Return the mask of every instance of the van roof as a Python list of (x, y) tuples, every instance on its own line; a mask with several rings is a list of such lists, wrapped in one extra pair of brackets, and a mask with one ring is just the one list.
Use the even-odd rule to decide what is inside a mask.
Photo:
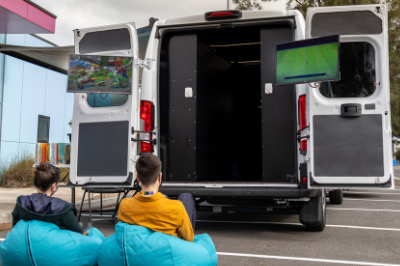
[[(236, 19), (234, 20), (253, 19), (251, 18), (276, 17), (294, 15), (298, 15), (299, 12), (290, 10), (291, 11), (281, 10), (268, 10), (246, 11), (242, 11), (242, 18)], [(205, 22), (214, 23), (223, 21), (224, 20), (206, 21), (205, 19), (205, 15), (204, 13), (202, 14), (173, 18), (165, 20), (165, 25), (183, 24), (190, 23), (194, 23)]]

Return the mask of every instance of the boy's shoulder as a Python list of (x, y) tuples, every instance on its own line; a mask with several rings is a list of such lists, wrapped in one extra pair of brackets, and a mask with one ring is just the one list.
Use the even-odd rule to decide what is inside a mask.
[(148, 202), (159, 203), (159, 204), (173, 206), (177, 208), (179, 207), (183, 207), (183, 203), (181, 201), (174, 199), (170, 199), (166, 196), (161, 193), (156, 194), (150, 197), (144, 197), (138, 194), (131, 198), (126, 198), (121, 201), (120, 205), (133, 205), (140, 204)]

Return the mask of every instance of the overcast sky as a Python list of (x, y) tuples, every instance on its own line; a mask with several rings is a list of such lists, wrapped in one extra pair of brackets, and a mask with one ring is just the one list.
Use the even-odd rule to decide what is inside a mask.
[[(204, 13), (208, 11), (223, 10), (227, 9), (227, 0), (32, 0), (36, 3), (57, 16), (56, 25), (56, 34), (40, 34), (40, 36), (61, 46), (68, 45), (73, 45), (73, 39), (72, 30), (74, 29), (135, 21), (138, 28), (148, 25), (149, 17), (155, 17), (161, 19)], [(284, 9), (286, 0), (280, 0), (270, 3), (262, 3), (263, 10), (278, 9)]]

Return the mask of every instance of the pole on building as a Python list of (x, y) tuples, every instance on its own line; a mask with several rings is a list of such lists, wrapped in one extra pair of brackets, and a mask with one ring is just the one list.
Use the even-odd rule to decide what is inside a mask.
[(229, 10), (229, 1), (231, 0), (227, 0), (227, 10)]

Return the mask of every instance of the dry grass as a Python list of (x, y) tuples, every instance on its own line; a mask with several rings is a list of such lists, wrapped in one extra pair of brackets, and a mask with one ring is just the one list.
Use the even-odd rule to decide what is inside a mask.
[(11, 188), (21, 188), (33, 186), (34, 169), (33, 165), (35, 162), (34, 158), (27, 152), (24, 152), (20, 154), (20, 156), (16, 155), (7, 163), (3, 164), (0, 168), (1, 174), (2, 172), (1, 185), (2, 187)]
[[(70, 169), (68, 168), (60, 168), (61, 171), (60, 176), (61, 174), (61, 179), (59, 180), (61, 180), (69, 173)], [(65, 178), (63, 182), (68, 183), (69, 177), (69, 176)], [(57, 166), (56, 164), (55, 166)]]

